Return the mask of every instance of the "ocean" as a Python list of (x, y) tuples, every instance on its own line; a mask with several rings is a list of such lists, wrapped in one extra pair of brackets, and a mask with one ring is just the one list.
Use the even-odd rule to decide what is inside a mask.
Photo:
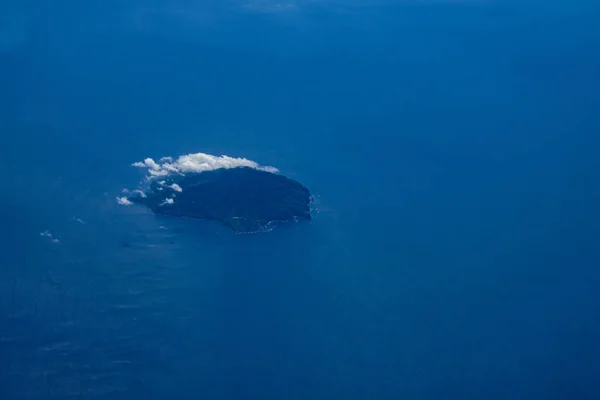
[[(61, 1), (5, 0), (0, 3), (0, 222), (0, 399), (600, 399), (600, 134), (600, 7), (596, 2), (522, 1), (300, 0), (166, 1)], [(315, 196), (312, 221), (287, 224), (265, 234), (237, 235), (218, 223), (156, 216), (142, 207), (117, 205), (116, 198), (144, 178), (132, 162), (199, 152), (247, 158), (272, 167), (307, 186)]]

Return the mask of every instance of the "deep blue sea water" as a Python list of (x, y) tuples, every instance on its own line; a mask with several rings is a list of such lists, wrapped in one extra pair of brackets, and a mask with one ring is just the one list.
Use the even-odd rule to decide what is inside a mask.
[[(0, 0), (0, 368), (0, 399), (600, 399), (600, 66), (600, 7), (595, 1), (377, 1), (341, 0), (283, 1), (62, 1)], [(143, 208), (118, 206), (115, 197), (142, 178), (131, 162), (197, 152), (244, 157), (272, 166), (308, 186), (317, 197), (313, 222), (288, 225), (265, 234), (235, 235), (217, 223), (159, 218)], [(48, 230), (59, 244), (39, 234)]]

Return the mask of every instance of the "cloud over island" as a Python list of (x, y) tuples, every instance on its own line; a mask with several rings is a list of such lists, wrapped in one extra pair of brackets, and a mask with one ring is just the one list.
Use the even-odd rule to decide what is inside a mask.
[(269, 166), (262, 166), (254, 161), (244, 158), (236, 158), (224, 155), (216, 156), (204, 153), (195, 153), (179, 156), (176, 160), (169, 157), (163, 157), (157, 162), (151, 158), (147, 158), (142, 161), (131, 164), (135, 167), (148, 169), (149, 178), (163, 177), (175, 174), (182, 175), (189, 173), (198, 173), (223, 168), (227, 169), (241, 167), (247, 167), (255, 169), (274, 173), (278, 172), (277, 168)]
[[(142, 161), (134, 162), (132, 166), (147, 170), (148, 174), (145, 180), (157, 182), (161, 186), (157, 190), (162, 191), (164, 187), (180, 194), (183, 190), (176, 182), (166, 186), (166, 180), (158, 180), (158, 178), (163, 178), (174, 175), (179, 176), (183, 176), (189, 173), (198, 173), (220, 169), (229, 169), (243, 167), (250, 168), (271, 173), (275, 173), (279, 172), (277, 168), (270, 166), (263, 166), (254, 161), (244, 158), (236, 158), (225, 155), (217, 156), (204, 153), (191, 153), (193, 154), (182, 155), (176, 158), (170, 157), (163, 157), (156, 161), (151, 158), (147, 158)], [(118, 204), (128, 206), (134, 204), (127, 196), (118, 196), (116, 200)], [(124, 189), (122, 193), (135, 193), (143, 198), (147, 196), (144, 191), (139, 189), (132, 190)], [(173, 204), (174, 199), (169, 198), (161, 205), (168, 205)]]

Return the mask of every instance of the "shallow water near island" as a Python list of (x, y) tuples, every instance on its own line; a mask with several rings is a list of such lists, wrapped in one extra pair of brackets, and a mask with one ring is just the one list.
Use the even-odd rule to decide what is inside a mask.
[[(65, 2), (34, 13), (16, 1), (10, 11), (17, 21), (1, 31), (0, 78), (0, 129), (3, 155), (0, 195), (0, 398), (5, 399), (369, 399), (530, 399), (598, 399), (600, 360), (598, 295), (600, 218), (598, 89), (600, 34), (594, 4), (556, 5), (465, 2), (384, 3), (362, 8), (357, 2), (328, 2), (324, 8), (281, 8), (267, 2), (249, 2), (238, 10), (161, 1), (144, 6)], [(219, 223), (157, 216), (143, 207), (121, 207), (114, 199), (144, 178), (130, 163), (149, 157), (175, 156), (196, 152), (243, 157), (271, 166), (308, 187), (315, 196), (313, 220), (285, 224), (265, 233), (238, 236)]]

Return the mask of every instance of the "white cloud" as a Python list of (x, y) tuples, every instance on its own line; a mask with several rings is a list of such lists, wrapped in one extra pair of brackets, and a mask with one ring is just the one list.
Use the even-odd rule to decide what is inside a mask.
[(162, 206), (163, 205), (169, 205), (174, 204), (174, 199), (172, 198), (169, 198), (165, 199), (163, 203), (159, 204)]
[(159, 170), (161, 166), (157, 163), (151, 158), (147, 158), (142, 162), (136, 162), (132, 164), (132, 166), (140, 168), (148, 168), (151, 170)]
[(60, 243), (60, 241), (59, 239), (54, 237), (53, 234), (46, 230), (46, 231), (40, 233), (40, 236), (45, 237), (51, 240), (51, 242), (56, 244)]
[(175, 191), (177, 192), (181, 192), (183, 191), (181, 187), (178, 184), (174, 183), (169, 187), (171, 188)]
[(85, 224), (85, 221), (82, 219), (78, 217), (74, 217), (73, 220), (81, 224)]
[(268, 166), (263, 166), (265, 167), (260, 167), (259, 169), (266, 172), (274, 173), (278, 173), (279, 171), (276, 167)]
[(144, 161), (144, 162), (150, 169), (155, 170), (159, 170), (160, 168), (159, 164), (158, 164), (151, 158), (146, 158)]
[(128, 206), (134, 204), (126, 197), (117, 197), (116, 200), (118, 204)]
[(133, 191), (134, 193), (138, 193), (141, 198), (145, 198), (147, 197), (146, 193), (141, 190), (138, 189)]
[(268, 172), (275, 173), (279, 171), (274, 167), (266, 166), (262, 166), (254, 161), (244, 158), (235, 158), (224, 155), (218, 156), (202, 153), (194, 153), (180, 156), (174, 160), (169, 157), (165, 157), (161, 158), (159, 163), (155, 162), (152, 158), (147, 158), (142, 162), (136, 162), (131, 165), (148, 169), (150, 179), (159, 177), (163, 177), (175, 174), (197, 173), (224, 168), (228, 169), (240, 167), (247, 167)]

